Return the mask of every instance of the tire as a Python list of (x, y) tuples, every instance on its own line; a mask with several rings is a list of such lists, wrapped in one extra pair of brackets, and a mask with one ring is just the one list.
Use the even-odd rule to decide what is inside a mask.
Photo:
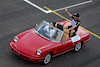
[(74, 47), (74, 51), (77, 52), (82, 48), (82, 43), (80, 42)]
[(50, 62), (52, 57), (50, 53), (48, 53), (45, 57), (43, 61), (41, 62), (46, 65), (47, 64)]

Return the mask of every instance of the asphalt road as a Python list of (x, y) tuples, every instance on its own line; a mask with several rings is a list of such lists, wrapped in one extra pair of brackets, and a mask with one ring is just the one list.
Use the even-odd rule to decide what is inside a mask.
[[(32, 28), (36, 26), (34, 25), (37, 23), (43, 22), (41, 21), (45, 20), (49, 22), (54, 21), (65, 21), (64, 19), (60, 17), (53, 13), (47, 14), (34, 7), (27, 3), (22, 0), (0, 0), (0, 67), (100, 67), (100, 39), (97, 37), (91, 34), (90, 33), (90, 38), (91, 38), (89, 42), (84, 45), (80, 51), (75, 53), (71, 51), (64, 54), (56, 57), (52, 59), (50, 63), (47, 65), (42, 65), (38, 63), (32, 63), (22, 59), (15, 55), (12, 51), (9, 46), (10, 41), (11, 42), (15, 35), (16, 35), (22, 32)], [(77, 12), (80, 14), (81, 18), (81, 26), (92, 32), (97, 35), (100, 36), (100, 4), (100, 0), (93, 0), (92, 3), (90, 3), (76, 7), (68, 9), (69, 12), (73, 14), (73, 13)], [(46, 10), (43, 6), (45, 6), (53, 10), (60, 8), (61, 8), (72, 5), (78, 3), (83, 2), (88, 0), (70, 0), (71, 1), (67, 0), (29, 0), (32, 2), (36, 4), (42, 8)], [(70, 19), (64, 10), (56, 12), (69, 19)]]

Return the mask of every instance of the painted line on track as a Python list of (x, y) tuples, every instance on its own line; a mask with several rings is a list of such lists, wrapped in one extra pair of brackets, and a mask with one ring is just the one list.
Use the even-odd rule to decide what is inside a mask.
[(37, 5), (28, 0), (24, 0), (25, 2), (31, 5), (45, 13), (48, 13), (52, 11), (49, 10), (45, 10)]
[[(79, 6), (92, 2), (92, 0), (90, 0), (88, 1), (76, 4), (69, 6), (67, 6), (67, 8), (71, 8)], [(64, 8), (66, 7), (54, 10), (52, 10), (56, 12), (59, 11), (66, 9)]]
[[(49, 10), (60, 17), (68, 21), (72, 22), (72, 21), (68, 19), (54, 11), (45, 6), (44, 7), (45, 9)], [(82, 27), (82, 28), (86, 30), (91, 34), (98, 38), (99, 40), (100, 38), (100, 36), (99, 36), (92, 32)], [(80, 27), (81, 27), (81, 26), (80, 25)]]
[[(38, 9), (47, 14), (50, 13), (52, 13), (52, 11), (48, 10), (46, 10), (42, 8), (28, 0), (24, 0), (25, 2), (29, 4)], [(68, 8), (76, 7), (79, 6), (92, 2), (92, 0), (90, 0), (85, 2), (84, 2), (72, 5), (67, 7)], [(65, 9), (65, 7), (64, 8), (60, 8), (60, 9), (53, 10), (53, 11), (57, 12), (55, 11), (60, 11)]]

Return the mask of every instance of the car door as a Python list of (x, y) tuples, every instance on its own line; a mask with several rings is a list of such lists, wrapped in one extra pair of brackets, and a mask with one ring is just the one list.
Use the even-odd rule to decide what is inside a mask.
[(76, 43), (80, 40), (80, 36), (78, 35), (75, 36), (70, 38), (69, 38), (63, 41), (59, 42), (59, 44), (57, 48), (57, 53), (65, 51), (69, 51), (73, 48), (74, 48)]
[(57, 54), (61, 52), (69, 50), (72, 46), (73, 47), (71, 39), (67, 39), (67, 40), (62, 41), (56, 44), (56, 45), (55, 53), (53, 54)]
[[(72, 47), (72, 43), (71, 38), (67, 37), (69, 38), (65, 37), (65, 33), (62, 31), (58, 29), (57, 30), (57, 31), (55, 35), (52, 37), (58, 42), (56, 42), (54, 46), (55, 46), (54, 54), (56, 54), (63, 51), (67, 50)], [(68, 35), (68, 34), (67, 33), (67, 35)]]

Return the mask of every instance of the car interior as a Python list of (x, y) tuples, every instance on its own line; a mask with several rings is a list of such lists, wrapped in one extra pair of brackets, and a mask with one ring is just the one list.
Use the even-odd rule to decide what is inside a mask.
[[(65, 33), (66, 29), (63, 29), (63, 26), (59, 24), (56, 24), (52, 26), (55, 26), (56, 28), (60, 28), (58, 29), (63, 30), (64, 33), (62, 39), (61, 38), (62, 41), (68, 39), (70, 35), (69, 36), (69, 32), (66, 33), (66, 31)], [(75, 33), (72, 35), (75, 36), (77, 34)], [(58, 38), (57, 37), (57, 39), (58, 39)]]

